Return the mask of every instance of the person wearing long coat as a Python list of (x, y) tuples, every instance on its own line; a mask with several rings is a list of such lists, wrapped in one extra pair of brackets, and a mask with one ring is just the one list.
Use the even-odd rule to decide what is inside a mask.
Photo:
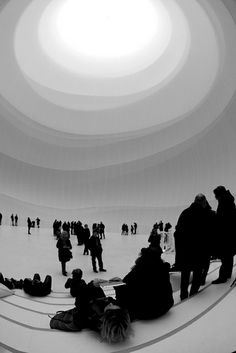
[(103, 266), (102, 253), (103, 251), (100, 239), (99, 238), (98, 230), (95, 229), (93, 232), (93, 235), (90, 237), (88, 245), (90, 252), (92, 263), (93, 271), (97, 273), (98, 271), (97, 272), (96, 260), (98, 261), (99, 269), (99, 271), (104, 272), (106, 272), (106, 268), (105, 270)]
[[(181, 214), (178, 220), (175, 231), (176, 259), (176, 265), (179, 269), (181, 273), (180, 296), (181, 300), (186, 299), (189, 295), (193, 295), (197, 293), (200, 287), (205, 280), (209, 266), (211, 253), (211, 245), (214, 234), (215, 213), (212, 211), (210, 206), (206, 199), (205, 195), (199, 193), (195, 198), (194, 202), (186, 209)], [(190, 293), (188, 293), (188, 289), (191, 271), (193, 275)]]
[(63, 230), (57, 242), (56, 246), (58, 249), (58, 258), (61, 263), (62, 270), (62, 274), (65, 276), (67, 276), (66, 267), (66, 262), (70, 261), (71, 257), (72, 259), (72, 254), (70, 250), (72, 249), (72, 246), (70, 241), (68, 232), (64, 230)]
[(217, 256), (221, 261), (221, 265), (218, 278), (211, 283), (217, 284), (226, 282), (232, 276), (233, 264), (233, 259), (236, 252), (236, 236), (235, 232), (236, 214), (236, 208), (233, 195), (223, 186), (219, 186), (213, 190), (215, 197), (218, 202), (218, 205), (216, 213), (217, 219), (217, 230), (215, 242), (216, 252)]

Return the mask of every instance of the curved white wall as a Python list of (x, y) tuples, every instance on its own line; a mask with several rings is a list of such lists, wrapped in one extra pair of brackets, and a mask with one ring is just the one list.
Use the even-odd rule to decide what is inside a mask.
[[(81, 105), (73, 108), (57, 106), (38, 93), (21, 71), (14, 55), (13, 39), (14, 27), (8, 28), (4, 41), (2, 32), (0, 45), (6, 49), (0, 59), (0, 70), (5, 74), (0, 86), (0, 209), (4, 215), (4, 221), (9, 224), (9, 216), (12, 212), (20, 214), (20, 221), (23, 225), (27, 216), (42, 218), (42, 224), (49, 225), (54, 218), (69, 219), (79, 219), (83, 222), (104, 221), (110, 230), (119, 230), (122, 223), (136, 221), (144, 231), (148, 231), (153, 223), (161, 219), (175, 223), (178, 216), (182, 209), (191, 202), (196, 193), (204, 192), (215, 207), (212, 191), (216, 185), (223, 184), (234, 193), (236, 189), (236, 137), (236, 101), (235, 97), (236, 83), (236, 24), (236, 3), (226, 0), (198, 1), (199, 10), (203, 13), (211, 31), (212, 47), (205, 47), (205, 60), (200, 59), (203, 48), (199, 38), (204, 35), (201, 31), (201, 17), (195, 19), (199, 34), (195, 35), (193, 25), (189, 27), (191, 39), (185, 59), (181, 63), (177, 72), (147, 94), (120, 97), (119, 100), (109, 98), (109, 104), (113, 105), (112, 109), (107, 109), (107, 98), (94, 110), (98, 102), (94, 97), (94, 105), (85, 98), (86, 110), (81, 109)], [(192, 105), (197, 96), (194, 87), (194, 67), (206, 71), (210, 85), (205, 95)], [(0, 15), (0, 28), (6, 23), (11, 8), (16, 14), (30, 1), (23, 0), (20, 4), (10, 0), (1, 2), (3, 6)], [(187, 22), (191, 20), (193, 15), (192, 11), (196, 6), (196, 1), (167, 0), (168, 6), (178, 6)], [(53, 114), (52, 122), (57, 120), (57, 112), (62, 116), (67, 114), (73, 119), (66, 122), (64, 131), (60, 128), (31, 119), (30, 111), (37, 116), (42, 115), (45, 121)], [(79, 133), (79, 125), (66, 128), (66, 124), (72, 123), (75, 112), (79, 118), (83, 133)], [(211, 72), (209, 59), (217, 48), (218, 53)], [(82, 125), (84, 119), (90, 119), (93, 115), (92, 125)], [(162, 118), (153, 124), (150, 119), (158, 115)], [(113, 119), (113, 123), (106, 126), (107, 119)], [(130, 117), (126, 127), (124, 117)], [(206, 81), (201, 80), (205, 90)], [(186, 104), (180, 103), (180, 96)], [(191, 70), (190, 83), (188, 79)]]

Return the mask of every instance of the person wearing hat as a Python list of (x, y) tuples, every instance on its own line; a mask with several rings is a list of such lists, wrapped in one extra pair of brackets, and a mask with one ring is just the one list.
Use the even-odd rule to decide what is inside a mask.
[(72, 278), (68, 278), (65, 284), (65, 288), (70, 288), (70, 293), (72, 297), (77, 297), (84, 288), (86, 286), (86, 282), (82, 279), (83, 273), (81, 269), (77, 268), (72, 271)]

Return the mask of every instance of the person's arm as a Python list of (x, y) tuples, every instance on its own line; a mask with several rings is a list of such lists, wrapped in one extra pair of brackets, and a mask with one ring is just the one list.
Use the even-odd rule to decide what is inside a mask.
[(65, 288), (70, 288), (72, 283), (72, 279), (70, 278), (68, 278), (65, 284)]

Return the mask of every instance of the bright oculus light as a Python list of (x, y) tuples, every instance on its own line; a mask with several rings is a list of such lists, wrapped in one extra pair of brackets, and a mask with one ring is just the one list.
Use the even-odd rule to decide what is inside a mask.
[(79, 54), (94, 57), (98, 59), (109, 58), (114, 58), (128, 56), (137, 52), (144, 48), (152, 42), (159, 28), (160, 24), (157, 12), (151, 1), (147, 0), (66, 0), (60, 9), (56, 18), (56, 27), (59, 37), (67, 48)]

